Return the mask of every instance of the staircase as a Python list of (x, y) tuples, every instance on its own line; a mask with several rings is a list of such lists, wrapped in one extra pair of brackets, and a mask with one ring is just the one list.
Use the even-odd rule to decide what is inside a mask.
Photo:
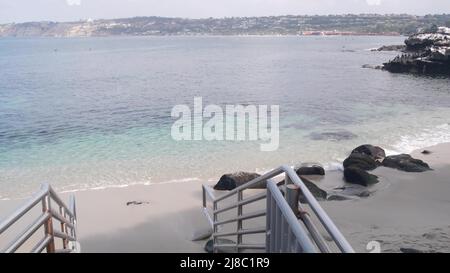
[[(69, 207), (65, 204), (51, 187), (49, 184), (43, 184), (38, 192), (8, 217), (0, 222), (0, 239), (9, 229), (9, 228), (18, 222), (29, 214), (31, 210), (35, 208), (40, 204), (42, 213), (36, 219), (17, 235), (2, 250), (0, 247), (0, 253), (12, 253), (27, 247), (26, 252), (41, 253), (45, 249), (47, 253), (63, 253), (80, 252), (80, 247), (77, 240), (76, 229), (76, 224), (77, 220), (76, 213), (76, 205), (74, 195), (70, 196)], [(36, 241), (30, 247), (31, 238), (39, 229), (43, 229), (44, 236)], [(57, 248), (56, 239), (60, 239), (61, 246)]]
[[(336, 252), (351, 253), (355, 251), (292, 168), (285, 166), (281, 166), (223, 195), (217, 196), (209, 186), (202, 185), (203, 201), (203, 211), (208, 220), (213, 231), (213, 252), (252, 252), (285, 253), (325, 253)], [(250, 189), (262, 181), (267, 181), (267, 188), (263, 190)], [(280, 175), (284, 175), (284, 185), (278, 186), (273, 179)], [(299, 202), (299, 195), (303, 195), (307, 208)]]

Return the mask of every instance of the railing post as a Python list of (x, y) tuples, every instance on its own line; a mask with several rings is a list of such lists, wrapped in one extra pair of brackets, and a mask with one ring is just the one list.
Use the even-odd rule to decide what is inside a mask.
[[(67, 227), (65, 223), (63, 222), (60, 223), (61, 231), (62, 233), (67, 234), (68, 234), (67, 229)], [(65, 208), (64, 210), (64, 208), (60, 206), (59, 208), (59, 212), (62, 217), (65, 218), (66, 218)], [(63, 249), (67, 249), (68, 243), (68, 239), (64, 239), (63, 237), (62, 241), (63, 245)]]
[(217, 201), (215, 199), (213, 202), (213, 234), (212, 238), (213, 242), (213, 253), (216, 253), (216, 249), (215, 246), (217, 243), (217, 239), (215, 235), (218, 231), (218, 225), (217, 227), (216, 223), (218, 219), (216, 211), (218, 207), (217, 205)]
[(243, 212), (242, 205), (240, 205), (240, 204), (243, 199), (243, 191), (241, 190), (239, 190), (237, 194), (238, 198), (237, 199), (239, 206), (238, 204), (237, 212), (237, 216), (239, 220), (237, 222), (237, 233), (238, 231), (237, 238), (237, 250), (238, 254), (240, 251), (240, 247), (239, 247), (242, 243), (242, 234), (239, 234), (239, 231), (242, 230), (243, 224), (242, 226), (242, 221), (243, 220), (239, 219), (242, 215)]
[(203, 208), (207, 207), (206, 206), (206, 195), (205, 188), (206, 187), (202, 186), (202, 200)]
[(70, 200), (70, 206), (72, 206), (68, 209), (70, 209), (73, 216), (70, 216), (71, 222), (71, 223), (73, 226), (73, 228), (71, 230), (72, 236), (75, 238), (77, 238), (76, 227), (77, 222), (76, 205), (76, 200), (74, 195), (71, 195)]
[(286, 189), (285, 196), (287, 202), (290, 208), (291, 208), (295, 215), (298, 215), (299, 209), (299, 202), (300, 190), (298, 186), (294, 184), (288, 184), (290, 185), (286, 185)]
[(54, 253), (55, 251), (55, 244), (54, 240), (53, 227), (51, 211), (50, 197), (50, 193), (48, 193), (42, 200), (42, 209), (43, 213), (48, 213), (51, 215), (48, 219), (44, 225), (45, 235), (49, 235), (51, 239), (50, 240), (46, 248), (48, 254), (49, 253)]

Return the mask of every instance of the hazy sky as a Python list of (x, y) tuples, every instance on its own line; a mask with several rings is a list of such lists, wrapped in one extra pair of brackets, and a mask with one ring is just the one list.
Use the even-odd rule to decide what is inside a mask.
[(49, 20), (56, 21), (69, 21), (83, 19), (114, 18), (140, 16), (156, 16), (202, 18), (207, 17), (253, 16), (296, 14), (331, 14), (354, 13), (406, 13), (422, 15), (432, 13), (450, 13), (450, 0), (0, 0), (0, 23)]

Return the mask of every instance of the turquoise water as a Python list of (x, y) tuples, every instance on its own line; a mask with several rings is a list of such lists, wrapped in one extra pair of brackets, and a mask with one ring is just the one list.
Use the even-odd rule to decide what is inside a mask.
[[(74, 190), (100, 187), (196, 180), (205, 181), (218, 179), (223, 173), (240, 170), (263, 171), (281, 164), (297, 164), (307, 161), (318, 161), (330, 168), (337, 168), (348, 152), (358, 144), (369, 143), (381, 145), (391, 152), (408, 152), (414, 149), (450, 140), (449, 120), (450, 116), (450, 80), (391, 74), (383, 71), (360, 68), (364, 64), (380, 64), (396, 55), (392, 52), (371, 52), (366, 49), (388, 44), (400, 44), (404, 38), (398, 37), (147, 37), (116, 38), (44, 39), (0, 39), (0, 198), (20, 197), (33, 192), (43, 182), (50, 182), (59, 190)], [(194, 96), (202, 96), (204, 104), (257, 104), (280, 105), (280, 146), (276, 152), (260, 152), (260, 142), (204, 141), (175, 142), (170, 135), (170, 128), (175, 120), (170, 117), (171, 108), (178, 104), (193, 105)], [(331, 132), (338, 137), (327, 137), (322, 134)]]

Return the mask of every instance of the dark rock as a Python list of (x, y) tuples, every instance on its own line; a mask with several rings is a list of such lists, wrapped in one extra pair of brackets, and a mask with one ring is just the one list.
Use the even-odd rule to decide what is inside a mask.
[(385, 152), (382, 148), (378, 146), (374, 146), (369, 144), (364, 144), (366, 145), (362, 145), (354, 149), (351, 153), (352, 154), (364, 154), (369, 156), (373, 158), (373, 160), (383, 160), (386, 156)]
[(427, 155), (432, 153), (432, 152), (428, 150), (424, 150), (420, 153)]
[(370, 197), (372, 193), (369, 191), (363, 191), (357, 195), (360, 196), (358, 197), (365, 198)]
[(143, 201), (131, 201), (126, 203), (127, 206), (134, 205), (138, 205), (149, 204), (149, 202)]
[(361, 66), (363, 67), (361, 68), (373, 69), (382, 70), (383, 68), (383, 66), (381, 65), (377, 65), (365, 64)]
[(428, 164), (419, 159), (415, 159), (409, 155), (407, 154), (403, 154), (399, 155), (389, 156), (383, 160), (382, 165), (386, 167), (393, 168), (404, 171), (409, 172), (423, 172), (431, 170), (431, 169)]
[(372, 51), (404, 51), (406, 49), (406, 45), (389, 45), (387, 46), (382, 46), (379, 48), (375, 50)]
[(372, 170), (376, 169), (379, 165), (371, 156), (366, 154), (361, 153), (351, 153), (349, 157), (345, 159), (343, 163), (344, 169), (348, 168), (349, 167), (355, 167), (364, 170)]
[[(255, 173), (242, 172), (238, 172), (236, 173), (223, 175), (218, 182), (214, 187), (215, 190), (232, 190), (260, 176), (259, 174)], [(261, 189), (266, 188), (266, 181), (262, 181), (251, 187), (249, 188), (258, 189), (256, 188)]]
[[(327, 192), (318, 187), (315, 183), (302, 176), (300, 178), (311, 193), (316, 199), (321, 200), (326, 200), (328, 194), (327, 193)], [(300, 194), (300, 199), (299, 197), (300, 202), (305, 203), (306, 201), (304, 196), (301, 192)]]
[(344, 171), (344, 177), (345, 181), (352, 184), (356, 184), (364, 186), (369, 186), (378, 183), (378, 177), (372, 174), (370, 174), (366, 171), (362, 169), (355, 167), (350, 166), (352, 167), (345, 168)]
[(403, 253), (424, 253), (424, 251), (419, 250), (411, 248), (400, 248), (400, 251)]
[[(300, 178), (311, 193), (316, 199), (321, 200), (326, 200), (328, 195), (326, 191), (318, 187), (315, 183), (308, 179), (303, 176), (299, 176)], [(300, 199), (299, 197), (300, 202), (305, 203), (306, 201), (302, 193), (300, 193)], [(285, 181), (283, 180), (277, 184), (280, 186), (284, 185)]]
[[(213, 253), (213, 239), (209, 240), (208, 240), (204, 247), (204, 250), (208, 253)], [(217, 243), (220, 244), (236, 244), (234, 241), (226, 239), (217, 239)], [(229, 248), (231, 249), (219, 249), (219, 253), (232, 253), (234, 248)]]
[(351, 198), (354, 197), (365, 198), (370, 196), (374, 193), (372, 191), (366, 190), (368, 189), (364, 186), (354, 184), (352, 185), (348, 185), (341, 187), (335, 188), (329, 195), (327, 199), (329, 200), (331, 195), (336, 195), (343, 196)]
[(307, 164), (303, 164), (295, 170), (298, 175), (325, 175), (325, 171), (323, 167), (321, 165), (312, 163), (313, 164), (305, 163)]
[(350, 200), (352, 199), (346, 196), (336, 194), (332, 194), (327, 197), (327, 201), (343, 201)]
[(450, 28), (442, 27), (437, 28), (433, 30), (428, 30), (423, 33), (419, 33), (411, 36), (405, 41), (407, 53), (398, 56), (392, 60), (384, 64), (383, 69), (395, 73), (410, 73), (434, 75), (446, 75), (450, 76)]
[(351, 132), (343, 130), (342, 131), (338, 131), (322, 132), (319, 133), (315, 132), (310, 134), (310, 138), (313, 140), (322, 140), (335, 141), (350, 140), (355, 138), (358, 136)]

